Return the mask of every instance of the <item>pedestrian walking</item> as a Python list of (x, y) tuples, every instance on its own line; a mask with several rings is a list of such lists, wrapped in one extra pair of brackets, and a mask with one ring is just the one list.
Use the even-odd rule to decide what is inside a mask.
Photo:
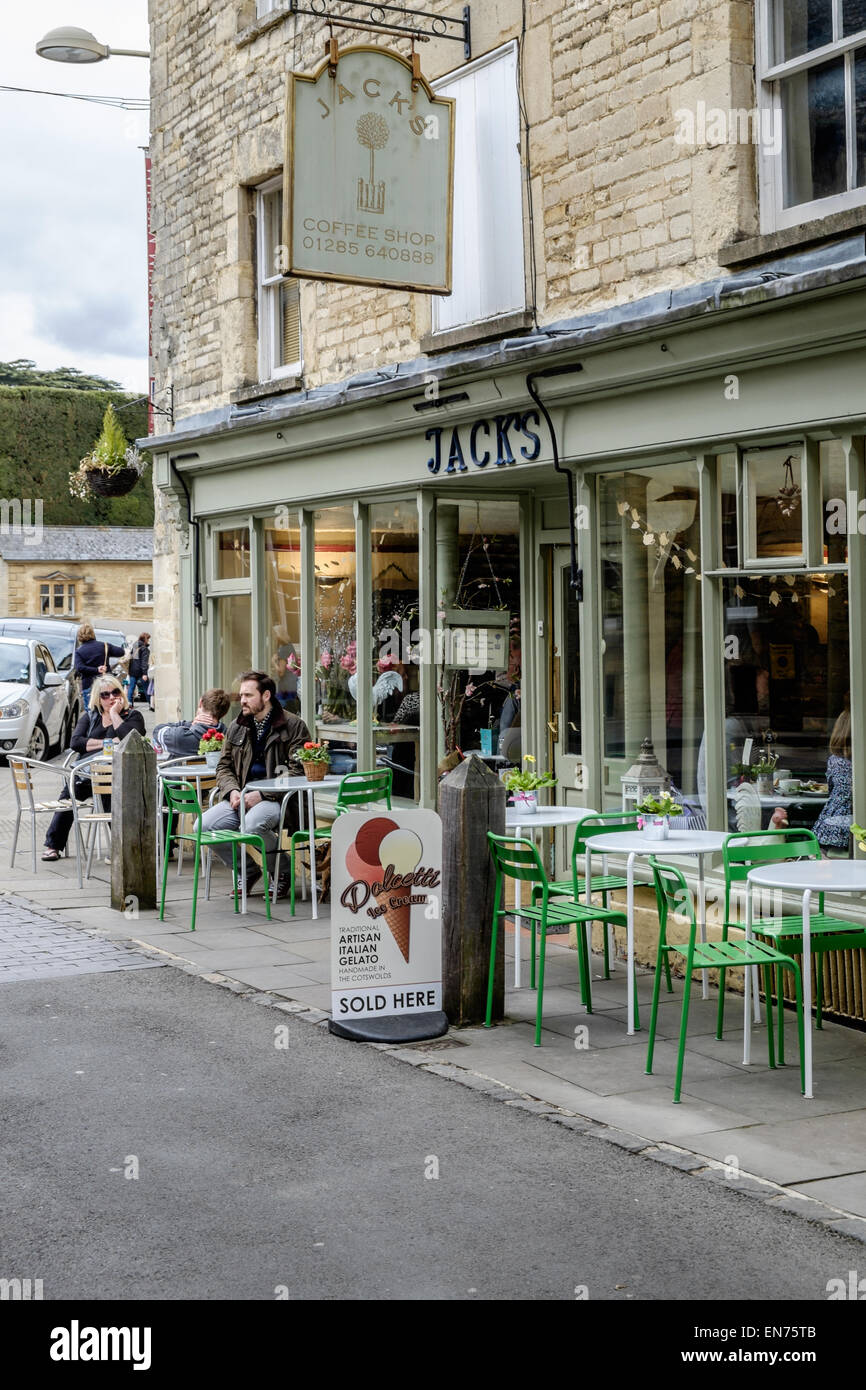
[(77, 632), (77, 643), (73, 663), (74, 670), (79, 674), (86, 707), (91, 686), (98, 675), (109, 672), (109, 661), (111, 657), (123, 657), (126, 651), (123, 647), (96, 639), (94, 628), (89, 622), (83, 622)]
[(140, 699), (144, 701), (148, 699), (147, 688), (147, 674), (150, 664), (150, 634), (144, 631), (133, 646), (128, 667), (127, 697), (130, 703), (134, 705), (136, 688), (139, 690)]

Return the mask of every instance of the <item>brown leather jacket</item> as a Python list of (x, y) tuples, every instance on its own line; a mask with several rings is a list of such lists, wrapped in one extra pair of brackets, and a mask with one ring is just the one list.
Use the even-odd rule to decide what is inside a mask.
[[(227, 799), (232, 791), (239, 790), (246, 785), (253, 759), (252, 717), (242, 715), (230, 725), (217, 769), (217, 783), (221, 799)], [(265, 748), (266, 775), (273, 778), (277, 767), (288, 767), (291, 775), (302, 774), (302, 767), (292, 756), (311, 737), (306, 725), (300, 717), (286, 712), (277, 704), (268, 733)], [(284, 792), (263, 793), (265, 799), (280, 800)]]

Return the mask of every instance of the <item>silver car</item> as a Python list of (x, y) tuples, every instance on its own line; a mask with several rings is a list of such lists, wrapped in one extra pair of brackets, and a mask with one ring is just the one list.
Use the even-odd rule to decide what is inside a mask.
[(50, 650), (40, 641), (2, 637), (0, 641), (0, 753), (7, 755), (13, 752), (43, 760), (52, 748), (65, 749), (68, 745), (72, 730), (68, 682), (56, 669)]

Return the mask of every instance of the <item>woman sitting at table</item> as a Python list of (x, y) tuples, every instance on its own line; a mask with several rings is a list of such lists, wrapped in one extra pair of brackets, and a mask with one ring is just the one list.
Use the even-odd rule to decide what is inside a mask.
[[(102, 675), (95, 680), (91, 688), (89, 709), (79, 719), (71, 738), (71, 749), (79, 754), (79, 761), (102, 751), (105, 739), (112, 739), (116, 744), (134, 729), (144, 736), (145, 726), (142, 714), (130, 707), (123, 686), (114, 676)], [(48, 826), (42, 860), (56, 861), (65, 847), (74, 821), (73, 811), (57, 811)], [(81, 801), (93, 794), (89, 777), (76, 777), (73, 782), (76, 800)], [(59, 799), (69, 799), (68, 785), (63, 791)], [(103, 798), (106, 809), (110, 809), (110, 798)]]
[(850, 694), (846, 694), (844, 707), (836, 721), (831, 734), (826, 775), (828, 786), (828, 798), (813, 828), (825, 858), (850, 857), (850, 827), (853, 817), (852, 784)]

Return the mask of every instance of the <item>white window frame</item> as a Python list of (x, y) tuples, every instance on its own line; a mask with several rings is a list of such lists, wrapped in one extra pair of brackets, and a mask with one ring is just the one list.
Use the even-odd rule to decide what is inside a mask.
[[(756, 0), (756, 87), (759, 119), (762, 123), (770, 112), (771, 129), (782, 129), (782, 150), (778, 155), (758, 144), (761, 232), (766, 234), (830, 216), (841, 211), (866, 205), (866, 187), (853, 187), (856, 171), (856, 145), (853, 67), (855, 49), (866, 48), (866, 29), (785, 62), (774, 63), (773, 21), (777, 0)], [(851, 53), (845, 64), (846, 147), (848, 191), (786, 208), (784, 204), (785, 161), (784, 156), (786, 133), (784, 128), (781, 84), (783, 79), (831, 59)], [(842, 34), (842, 0), (832, 0), (834, 33)]]
[[(136, 594), (134, 606), (139, 607), (147, 606), (152, 608), (154, 600), (154, 584), (150, 582), (143, 582), (135, 581), (135, 590)], [(145, 589), (145, 597), (140, 599), (139, 595), (139, 589)]]
[(266, 214), (266, 199), (275, 193), (282, 194), (283, 182), (281, 174), (256, 188), (256, 236), (257, 258), (257, 306), (259, 379), (262, 383), (301, 375), (303, 363), (300, 326), (299, 324), (299, 355), (297, 361), (276, 366), (273, 359), (273, 348), (281, 287), (286, 283), (286, 277), (280, 273), (273, 273), (275, 248), (268, 244), (268, 218)]
[[(452, 284), (457, 289), (456, 272), (460, 253), (457, 220), (464, 206), (464, 197), (456, 182), (457, 166), (456, 148), (461, 136), (461, 111), (459, 91), (448, 90), (456, 83), (485, 67), (511, 58), (514, 65), (514, 96), (516, 172), (517, 176), (516, 200), (519, 211), (519, 229), (520, 291), (518, 302), (498, 307), (476, 318), (469, 317), (468, 312), (454, 321), (440, 321), (453, 304), (452, 298), (432, 297), (432, 334), (456, 331), (476, 323), (481, 324), (524, 311), (527, 303), (526, 268), (526, 239), (523, 188), (524, 174), (522, 159), (522, 127), (518, 89), (520, 54), (517, 42), (512, 41), (495, 49), (470, 63), (447, 74), (431, 84), (435, 93), (446, 91), (455, 98), (455, 164), (454, 217), (452, 262), (455, 273)], [(490, 235), (498, 235), (491, 225)]]
[(286, 7), (284, 0), (256, 0), (256, 16), (258, 20), (266, 17), (273, 13)]

